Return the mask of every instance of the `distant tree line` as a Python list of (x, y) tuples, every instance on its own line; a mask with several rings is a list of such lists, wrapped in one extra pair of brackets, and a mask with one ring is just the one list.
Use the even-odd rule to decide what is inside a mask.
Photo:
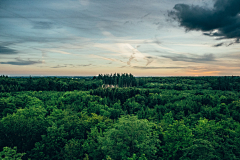
[(152, 88), (166, 89), (183, 90), (201, 89), (220, 90), (233, 90), (240, 91), (240, 77), (236, 76), (224, 77), (140, 77), (136, 78), (131, 74), (123, 73), (125, 74), (114, 73), (116, 74), (99, 74), (97, 77), (81, 79), (65, 78), (50, 78), (52, 77), (35, 78), (31, 77), (27, 78), (11, 78), (7, 76), (0, 76), (0, 92), (6, 92), (29, 91), (69, 91), (80, 90), (85, 91), (91, 89), (95, 89), (99, 87), (129, 87)]
[(240, 77), (238, 76), (210, 76), (208, 77), (153, 77), (139, 78), (139, 79), (144, 82), (138, 87), (151, 88), (171, 89), (178, 90), (183, 90), (202, 89), (219, 90), (226, 91), (230, 91), (234, 90), (236, 91), (240, 91)]
[(103, 74), (105, 75), (99, 74), (98, 77), (93, 77), (99, 80), (102, 80), (104, 85), (111, 85), (117, 87), (115, 86), (122, 87), (132, 87), (137, 85), (137, 83), (136, 79), (132, 74), (124, 73), (122, 74), (117, 73), (113, 74)]
[(81, 90), (85, 91), (91, 89), (95, 89), (103, 85), (101, 80), (83, 79), (62, 78), (31, 78), (33, 77), (25, 78), (10, 78), (5, 76), (1, 76), (0, 79), (0, 92), (6, 92), (27, 91), (68, 91)]

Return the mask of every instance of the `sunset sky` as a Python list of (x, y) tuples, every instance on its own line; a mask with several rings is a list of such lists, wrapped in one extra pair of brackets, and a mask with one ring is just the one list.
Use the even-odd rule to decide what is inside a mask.
[(0, 75), (23, 75), (82, 76), (92, 76), (102, 73), (131, 73), (136, 76), (218, 76), (240, 75), (240, 0), (0, 0)]

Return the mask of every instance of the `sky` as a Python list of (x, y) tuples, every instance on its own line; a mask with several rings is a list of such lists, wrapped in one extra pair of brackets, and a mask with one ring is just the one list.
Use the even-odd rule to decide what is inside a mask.
[(131, 73), (136, 76), (240, 76), (240, 0), (0, 0), (0, 75), (23, 76), (35, 75), (56, 76), (92, 76), (100, 74), (117, 73)]

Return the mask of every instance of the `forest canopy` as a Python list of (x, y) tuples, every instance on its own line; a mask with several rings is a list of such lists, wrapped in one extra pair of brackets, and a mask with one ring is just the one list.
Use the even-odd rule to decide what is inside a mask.
[(178, 160), (203, 159), (218, 160), (240, 159), (240, 77), (233, 76), (229, 77), (135, 77), (131, 74), (115, 74), (103, 74), (90, 78), (71, 78), (43, 77), (13, 78), (5, 76), (0, 76), (0, 155), (2, 159), (6, 159), (59, 160), (63, 159), (80, 160), (84, 159), (105, 160), (146, 160), (159, 159)]

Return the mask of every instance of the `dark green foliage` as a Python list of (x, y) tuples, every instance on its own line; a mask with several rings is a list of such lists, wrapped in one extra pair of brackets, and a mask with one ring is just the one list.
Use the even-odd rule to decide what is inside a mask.
[(46, 135), (42, 135), (42, 139), (40, 142), (36, 142), (35, 147), (36, 148), (32, 149), (31, 156), (33, 159), (40, 159), (45, 160), (43, 159), (50, 160), (59, 159), (64, 159), (64, 147), (67, 142), (66, 136), (67, 138), (68, 134), (65, 130), (64, 132), (64, 125), (59, 126), (59, 128), (54, 122), (52, 126), (47, 128), (47, 132)]
[(98, 75), (97, 79), (102, 80), (104, 84), (104, 87), (129, 87), (136, 86), (137, 84), (136, 78), (131, 74), (126, 73), (122, 74), (118, 74), (114, 73), (116, 74), (111, 75), (113, 74), (108, 75), (110, 74), (103, 75), (101, 74)]
[(240, 77), (142, 77), (136, 78), (129, 74), (111, 74), (109, 75), (100, 75), (91, 79), (53, 78), (11, 78), (4, 76), (0, 76), (0, 149), (1, 159), (26, 159), (79, 160), (104, 160), (116, 160), (120, 159), (129, 160), (148, 160), (152, 159), (185, 160), (191, 159), (228, 160), (240, 159)]
[(135, 155), (134, 153), (132, 158), (127, 158), (127, 160), (148, 160), (145, 155), (144, 153), (141, 157), (137, 157), (136, 154)]
[(152, 126), (153, 124), (150, 123), (146, 120), (140, 120), (135, 116), (128, 116), (130, 115), (119, 118), (119, 119), (117, 123), (112, 128), (105, 132), (103, 137), (99, 137), (100, 146), (106, 156), (107, 155), (116, 160), (126, 159), (135, 153), (138, 157), (145, 153), (148, 158), (152, 159), (157, 157), (154, 156), (157, 151), (157, 144), (161, 142), (157, 139), (158, 135), (154, 132), (153, 133)]
[(216, 152), (213, 146), (209, 141), (201, 139), (195, 139), (190, 147), (184, 149), (184, 155), (179, 159), (186, 160), (190, 159), (189, 160), (193, 159), (198, 160), (204, 160), (208, 159), (211, 160), (215, 160), (220, 159), (216, 154)]
[(4, 150), (0, 152), (0, 156), (1, 160), (22, 160), (21, 157), (26, 154), (24, 153), (17, 153), (17, 147), (12, 148), (14, 149), (8, 147), (4, 147), (3, 149)]
[(26, 152), (33, 148), (35, 143), (41, 140), (41, 135), (45, 134), (46, 130), (49, 125), (49, 124), (45, 117), (46, 113), (46, 110), (42, 107), (37, 107), (33, 106), (28, 108), (20, 109), (15, 113), (11, 115), (9, 115), (1, 119), (0, 124), (0, 145), (1, 147), (6, 146), (12, 147), (17, 146), (19, 152)]
[(3, 76), (3, 78), (1, 75), (0, 80), (0, 92), (7, 92), (28, 91), (66, 91), (83, 90), (85, 91), (91, 89), (95, 89), (102, 86), (103, 82), (100, 80), (78, 79), (68, 78), (31, 78), (33, 77), (25, 78), (11, 78)]

